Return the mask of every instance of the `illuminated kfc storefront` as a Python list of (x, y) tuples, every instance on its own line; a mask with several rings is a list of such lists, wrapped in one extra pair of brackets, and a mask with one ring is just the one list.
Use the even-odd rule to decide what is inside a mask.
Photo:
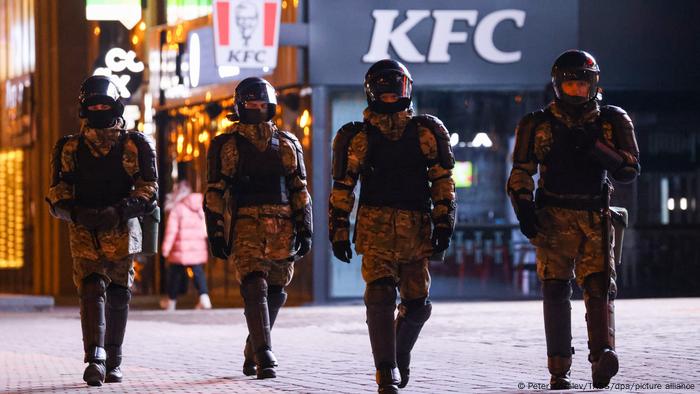
[[(314, 300), (361, 298), (364, 286), (360, 273), (360, 257), (354, 255), (352, 264), (341, 263), (333, 257), (327, 240), (327, 197), (330, 190), (330, 144), (337, 130), (346, 122), (360, 120), (366, 103), (362, 85), (365, 72), (373, 62), (390, 56), (406, 64), (414, 80), (414, 109), (440, 117), (450, 132), (457, 163), (454, 172), (458, 201), (458, 224), (445, 263), (431, 262), (433, 298), (449, 299), (479, 298), (500, 299), (539, 297), (539, 288), (534, 271), (534, 250), (519, 231), (504, 189), (509, 170), (514, 128), (522, 116), (543, 106), (554, 97), (548, 86), (552, 61), (564, 50), (577, 47), (591, 52), (600, 63), (604, 102), (626, 108), (635, 123), (642, 155), (642, 176), (635, 185), (617, 185), (614, 203), (626, 206), (631, 211), (632, 225), (625, 237), (624, 265), (619, 269), (619, 285), (624, 296), (645, 295), (651, 285), (658, 296), (664, 294), (664, 282), (680, 283), (685, 295), (698, 291), (687, 279), (688, 272), (699, 273), (700, 255), (694, 248), (693, 234), (700, 230), (700, 210), (695, 199), (700, 193), (700, 171), (697, 159), (700, 130), (691, 120), (700, 107), (698, 59), (692, 38), (700, 34), (690, 15), (700, 12), (698, 4), (685, 0), (672, 9), (661, 0), (641, 3), (629, 0), (615, 2), (564, 0), (431, 1), (407, 0), (368, 1), (312, 0), (308, 1), (308, 61), (313, 113), (313, 167), (327, 170), (315, 172), (313, 195), (316, 218), (314, 252)], [(664, 245), (671, 243), (680, 250), (667, 252)], [(661, 267), (673, 260), (674, 270)], [(686, 60), (695, 52), (692, 63)], [(632, 18), (627, 11), (636, 9)]]

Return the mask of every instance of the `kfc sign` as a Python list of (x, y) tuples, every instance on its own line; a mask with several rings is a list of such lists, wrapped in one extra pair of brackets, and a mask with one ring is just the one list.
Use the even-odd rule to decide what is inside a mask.
[(281, 6), (279, 0), (215, 0), (213, 4), (216, 62), (217, 66), (233, 66), (243, 68), (276, 68), (280, 25)]
[[(377, 9), (372, 12), (374, 23), (369, 49), (362, 59), (366, 64), (390, 57), (389, 49), (390, 45), (400, 60), (410, 63), (448, 63), (452, 59), (449, 52), (450, 44), (466, 44), (469, 38), (469, 33), (465, 31), (454, 31), (456, 22), (465, 22), (467, 26), (474, 27), (473, 34), (474, 49), (478, 56), (491, 63), (502, 64), (519, 62), (522, 57), (522, 51), (507, 51), (497, 48), (494, 42), (494, 32), (501, 23), (510, 23), (519, 29), (523, 28), (526, 17), (526, 11), (515, 9), (504, 9), (491, 12), (479, 19), (479, 10), (426, 10), (410, 9), (405, 11), (406, 19), (396, 26), (395, 21), (400, 14), (398, 10)], [(422, 51), (418, 49), (408, 35), (413, 28), (427, 18), (433, 18), (432, 33), (429, 47)]]

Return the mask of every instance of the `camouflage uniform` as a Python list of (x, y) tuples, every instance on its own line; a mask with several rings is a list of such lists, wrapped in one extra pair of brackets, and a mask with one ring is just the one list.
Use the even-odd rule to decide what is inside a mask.
[[(93, 156), (100, 157), (107, 155), (118, 142), (124, 130), (118, 128), (103, 130), (98, 130), (83, 126), (80, 134), (63, 137), (56, 145), (53, 158), (54, 178), (46, 199), (50, 205), (52, 213), (59, 218), (69, 219), (70, 250), (74, 261), (74, 282), (79, 289), (82, 279), (93, 273), (103, 276), (107, 283), (112, 282), (124, 287), (130, 287), (133, 283), (134, 272), (132, 255), (140, 252), (142, 239), (141, 227), (137, 218), (131, 218), (118, 227), (104, 231), (94, 232), (71, 220), (69, 215), (61, 218), (56, 212), (56, 208), (73, 204), (75, 199), (73, 180), (77, 165), (76, 154), (81, 136), (86, 140), (86, 144)], [(135, 140), (128, 138), (124, 140), (122, 164), (127, 174), (133, 178), (133, 189), (129, 196), (153, 202), (157, 195), (158, 186), (156, 180), (146, 180), (141, 177), (139, 149)]]
[[(454, 211), (455, 191), (454, 182), (451, 177), (451, 169), (444, 168), (438, 161), (437, 143), (433, 131), (423, 126), (419, 126), (420, 149), (427, 161), (433, 163), (428, 169), (428, 175), (431, 182), (430, 190), (433, 202), (448, 200), (449, 204), (436, 204), (430, 213), (384, 207), (360, 206), (358, 211), (355, 238), (356, 251), (363, 255), (362, 266), (362, 275), (366, 283), (388, 276), (400, 284), (401, 298), (408, 300), (429, 296), (430, 276), (428, 270), (428, 259), (432, 253), (432, 247), (430, 242), (431, 228), (431, 218), (436, 227), (450, 228), (454, 224), (443, 219)], [(355, 202), (355, 195), (353, 191), (364, 166), (368, 148), (367, 133), (360, 132), (353, 137), (348, 148), (346, 175), (341, 179), (336, 179), (330, 197), (330, 217), (329, 223), (332, 242), (349, 239), (349, 226), (339, 227), (338, 224), (347, 222)], [(405, 111), (389, 115), (380, 115), (365, 109), (364, 116), (366, 121), (378, 128), (385, 137), (391, 140), (398, 140), (412, 116), (412, 111)]]
[[(362, 182), (362, 188), (354, 236), (355, 250), (362, 256), (362, 276), (367, 285), (365, 295), (371, 339), (380, 388), (385, 379), (380, 376), (386, 368), (395, 368), (397, 363), (402, 376), (401, 388), (408, 382), (410, 352), (425, 321), (429, 318), (431, 305), (428, 299), (430, 286), (429, 257), (434, 253), (430, 235), (442, 229), (451, 234), (454, 225), (455, 203), (455, 186), (451, 176), (451, 169), (454, 163), (447, 143), (446, 157), (440, 158), (438, 138), (449, 138), (447, 131), (437, 118), (426, 116), (415, 117), (410, 109), (389, 114), (379, 114), (368, 109), (364, 110), (364, 123), (350, 123), (340, 130), (333, 143), (334, 184), (329, 199), (329, 240), (335, 244), (349, 241), (349, 216), (355, 204), (354, 190), (358, 180)], [(376, 137), (392, 142), (405, 141), (413, 133), (417, 134), (418, 164), (410, 169), (423, 178), (409, 194), (419, 195), (424, 188), (429, 206), (420, 209), (363, 201), (363, 195), (370, 187), (368, 176), (375, 169), (369, 161)], [(392, 324), (397, 285), (402, 302), (396, 322)], [(374, 319), (374, 312), (390, 317), (386, 323), (377, 323), (377, 331), (373, 326), (373, 320), (384, 321), (382, 317)], [(354, 133), (349, 142), (345, 141), (347, 133)], [(396, 336), (391, 335), (395, 324)], [(408, 130), (414, 130), (403, 139)], [(411, 145), (413, 139), (403, 144)]]
[[(311, 199), (306, 187), (306, 176), (300, 176), (299, 169), (300, 165), (298, 152), (301, 148), (295, 135), (281, 131), (287, 138), (280, 138), (280, 152), (287, 179), (287, 187), (289, 191), (289, 204), (271, 204), (240, 207), (235, 214), (231, 252), (227, 260), (235, 266), (239, 281), (249, 273), (258, 271), (267, 273), (269, 285), (286, 286), (290, 283), (293, 274), (294, 238), (294, 221), (299, 220), (311, 203)], [(278, 132), (272, 121), (256, 125), (237, 123), (226, 133), (216, 137), (223, 141), (219, 157), (209, 157), (209, 169), (220, 168), (220, 176), (213, 182), (209, 181), (204, 203), (206, 211), (217, 225), (210, 227), (210, 235), (224, 236), (224, 215), (228, 205), (233, 203), (227, 191), (235, 193), (233, 182), (238, 164), (238, 151), (235, 138), (227, 138), (233, 133), (237, 133), (252, 143), (261, 151), (267, 148), (273, 132)], [(213, 159), (220, 163), (212, 163)]]
[[(565, 280), (576, 279), (579, 286), (583, 286), (584, 279), (591, 274), (605, 271), (602, 241), (601, 216), (590, 211), (569, 209), (552, 206), (543, 206), (536, 212), (541, 228), (536, 237), (530, 240), (537, 250), (537, 272), (540, 280), (554, 279)], [(542, 121), (534, 129), (531, 161), (515, 163), (506, 187), (511, 191), (526, 190), (520, 196), (534, 195), (535, 187), (532, 176), (536, 173), (539, 165), (539, 185), (542, 195), (567, 200), (590, 200), (600, 194), (586, 195), (554, 193), (546, 190), (544, 183), (548, 169), (545, 160), (554, 142), (551, 121)], [(596, 121), (600, 114), (600, 110), (597, 104), (579, 118), (575, 118), (560, 110), (554, 101), (547, 108), (555, 119), (570, 129)], [(611, 146), (615, 146), (612, 125), (609, 121), (602, 121), (602, 136), (605, 142)], [(609, 260), (610, 275), (615, 278), (615, 268), (612, 257)], [(621, 151), (622, 154), (630, 156), (630, 160), (637, 160), (631, 152)], [(613, 238), (609, 239), (612, 247)]]
[[(138, 217), (155, 208), (158, 188), (154, 150), (142, 134), (124, 131), (117, 120), (117, 126), (107, 129), (93, 129), (84, 124), (79, 135), (68, 135), (59, 140), (55, 147), (52, 162), (53, 179), (46, 198), (53, 216), (69, 222), (70, 247), (73, 260), (73, 279), (80, 297), (80, 312), (86, 363), (90, 363), (82, 377), (90, 386), (122, 381), (120, 366), (122, 359), (122, 348), (131, 296), (130, 288), (134, 279), (133, 255), (142, 251), (142, 235)], [(94, 226), (98, 220), (103, 224), (87, 228), (81, 213), (88, 210), (101, 213), (90, 221)], [(110, 211), (114, 227), (107, 228), (104, 212)]]
[[(537, 274), (543, 285), (545, 324), (549, 369), (552, 375), (552, 386), (560, 388), (570, 387), (571, 345), (570, 280), (574, 278), (583, 291), (586, 304), (590, 357), (594, 370), (594, 384), (605, 382), (605, 378), (597, 379), (595, 363), (605, 349), (614, 350), (614, 332), (613, 301), (616, 294), (614, 258), (612, 254), (614, 239), (610, 221), (606, 231), (609, 237), (605, 240), (601, 211), (605, 213), (602, 186), (607, 183), (606, 174), (621, 182), (632, 182), (639, 173), (639, 154), (630, 117), (620, 108), (610, 106), (600, 107), (594, 99), (577, 110), (567, 110), (567, 106), (556, 99), (543, 110), (524, 116), (516, 130), (516, 143), (513, 155), (513, 167), (507, 183), (507, 190), (523, 230), (536, 249)], [(581, 148), (578, 141), (585, 132), (594, 136), (589, 148)], [(532, 178), (540, 170), (536, 197), (533, 202), (535, 186)], [(529, 230), (524, 226), (531, 214), (536, 227)], [(616, 363), (607, 373), (614, 375), (617, 370)]]
[[(208, 153), (208, 184), (204, 204), (210, 241), (214, 253), (228, 254), (227, 261), (234, 265), (241, 288), (249, 334), (244, 351), (245, 361), (242, 369), (245, 375), (257, 375), (259, 379), (275, 377), (274, 368), (278, 363), (271, 350), (270, 331), (280, 310), (288, 297), (284, 289), (291, 281), (294, 271), (295, 254), (303, 254), (301, 246), (295, 251), (301, 237), (307, 237), (309, 248), (312, 228), (311, 199), (306, 187), (306, 176), (301, 145), (293, 134), (277, 130), (273, 122), (268, 121), (254, 124), (236, 123), (225, 133), (214, 138)], [(229, 238), (225, 245), (226, 251), (215, 251), (215, 239)], [(271, 193), (269, 187), (275, 188), (277, 194)], [(247, 185), (252, 183), (257, 185), (250, 189)], [(265, 175), (269, 169), (274, 175)]]

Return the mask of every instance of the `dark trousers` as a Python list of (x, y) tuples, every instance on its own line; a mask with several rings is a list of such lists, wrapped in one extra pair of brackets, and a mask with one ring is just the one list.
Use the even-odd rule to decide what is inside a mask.
[(188, 282), (187, 268), (190, 267), (193, 273), (193, 279), (195, 287), (200, 295), (209, 293), (208, 291), (204, 269), (204, 264), (188, 266), (177, 264), (170, 264), (168, 269), (167, 278), (167, 289), (168, 295), (171, 300), (175, 300), (179, 294), (183, 294), (187, 292), (189, 280)]

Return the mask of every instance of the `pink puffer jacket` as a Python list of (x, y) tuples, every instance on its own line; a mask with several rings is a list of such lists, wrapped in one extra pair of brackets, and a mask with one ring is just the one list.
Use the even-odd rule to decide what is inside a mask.
[(209, 258), (206, 227), (202, 206), (203, 198), (202, 193), (191, 193), (175, 203), (169, 213), (162, 245), (162, 253), (170, 263), (186, 265), (193, 265), (206, 263)]

